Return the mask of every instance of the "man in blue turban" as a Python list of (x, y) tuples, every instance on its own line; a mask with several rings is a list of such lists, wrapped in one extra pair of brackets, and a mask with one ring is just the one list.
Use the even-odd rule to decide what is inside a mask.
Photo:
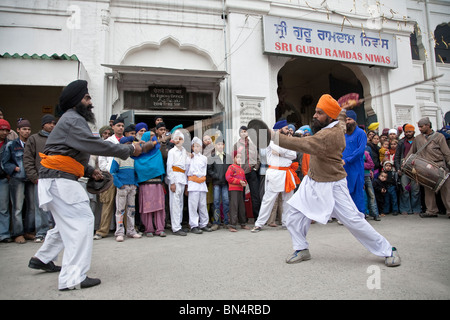
[(364, 187), (364, 152), (367, 141), (367, 137), (364, 131), (358, 127), (356, 114), (352, 109), (347, 111), (346, 125), (347, 131), (345, 135), (346, 145), (343, 155), (344, 167), (347, 173), (347, 183), (350, 194), (359, 211), (365, 213)]

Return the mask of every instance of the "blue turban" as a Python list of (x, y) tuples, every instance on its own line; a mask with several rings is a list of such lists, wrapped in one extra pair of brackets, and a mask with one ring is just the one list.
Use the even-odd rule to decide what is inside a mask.
[(352, 110), (349, 110), (346, 112), (346, 116), (353, 119), (355, 121), (357, 121), (357, 117), (356, 113)]
[(277, 122), (276, 122), (273, 128), (274, 129), (280, 129), (288, 125), (287, 120), (281, 120)]
[(184, 128), (183, 127), (183, 125), (181, 124), (176, 126), (171, 130), (170, 134), (171, 133), (172, 134), (178, 129)]
[(146, 123), (142, 122), (135, 125), (135, 131), (137, 132), (144, 128), (147, 130), (145, 131), (148, 131), (148, 127)]

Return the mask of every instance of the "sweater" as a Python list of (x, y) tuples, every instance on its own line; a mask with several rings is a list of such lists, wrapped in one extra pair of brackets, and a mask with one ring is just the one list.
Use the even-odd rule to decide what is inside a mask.
[(243, 169), (238, 165), (237, 164), (233, 164), (228, 167), (226, 174), (226, 179), (229, 185), (229, 191), (243, 191), (243, 187), (240, 183), (242, 180), (246, 182), (245, 173)]
[(124, 185), (134, 185), (138, 186), (136, 173), (134, 167), (134, 160), (130, 157), (125, 160), (115, 157), (112, 162), (110, 172), (112, 174), (113, 178), (114, 185), (118, 188), (120, 188)]
[(342, 163), (342, 155), (346, 145), (345, 135), (346, 129), (346, 111), (342, 110), (338, 117), (338, 123), (334, 126), (322, 129), (313, 135), (300, 138), (287, 136), (279, 133), (275, 133), (273, 140), (284, 148), (296, 151), (310, 154), (310, 166), (308, 172), (308, 176), (316, 182), (329, 182), (338, 181), (347, 177), (347, 175)]
[(39, 133), (34, 134), (29, 137), (25, 146), (24, 153), (24, 159), (23, 159), (25, 171), (27, 176), (33, 183), (37, 183), (38, 178), (41, 159), (38, 152), (43, 152), (49, 133), (41, 130)]

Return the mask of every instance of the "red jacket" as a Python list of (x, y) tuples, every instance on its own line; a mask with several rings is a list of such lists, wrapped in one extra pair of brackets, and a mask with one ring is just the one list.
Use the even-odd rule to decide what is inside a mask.
[(228, 182), (230, 191), (243, 191), (243, 187), (240, 183), (241, 179), (242, 180), (246, 182), (244, 170), (238, 165), (237, 164), (233, 164), (231, 165), (230, 165), (226, 173), (226, 179)]

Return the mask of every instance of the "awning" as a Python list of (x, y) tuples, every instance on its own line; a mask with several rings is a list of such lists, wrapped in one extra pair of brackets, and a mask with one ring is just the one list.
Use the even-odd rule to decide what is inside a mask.
[(181, 69), (167, 68), (161, 67), (139, 66), (122, 65), (102, 64), (102, 66), (112, 69), (113, 74), (117, 75), (120, 82), (122, 76), (126, 75), (135, 79), (141, 77), (147, 79), (152, 78), (154, 79), (159, 78), (159, 80), (164, 79), (176, 79), (180, 80), (180, 77), (187, 78), (191, 81), (220, 83), (228, 74), (228, 73), (224, 71), (202, 70)]
[(77, 79), (84, 79), (88, 76), (86, 71), (76, 55), (60, 54), (31, 54), (5, 53), (0, 55), (0, 85), (25, 85), (48, 86), (65, 86), (69, 83)]

